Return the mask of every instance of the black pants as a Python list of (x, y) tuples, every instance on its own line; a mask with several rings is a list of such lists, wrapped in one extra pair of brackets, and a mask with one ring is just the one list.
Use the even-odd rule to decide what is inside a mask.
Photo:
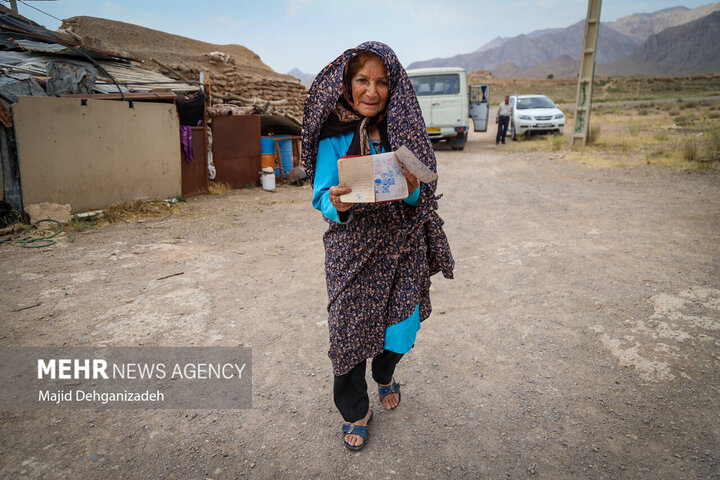
[[(369, 404), (369, 399), (367, 391), (367, 383), (365, 379), (367, 361), (363, 360), (349, 372), (343, 375), (334, 377), (334, 398), (335, 404), (346, 422), (353, 423), (363, 418), (368, 414)], [(385, 350), (380, 354), (372, 359), (371, 369), (373, 378), (377, 383), (385, 385), (391, 383), (396, 365), (404, 355)]]
[(503, 144), (505, 143), (506, 135), (509, 124), (510, 116), (498, 116), (498, 129), (496, 137), (496, 144), (500, 143), (501, 140)]

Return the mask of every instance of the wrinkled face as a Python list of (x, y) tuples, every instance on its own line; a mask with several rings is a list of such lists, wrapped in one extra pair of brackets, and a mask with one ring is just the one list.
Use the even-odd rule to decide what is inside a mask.
[(373, 57), (366, 61), (353, 77), (351, 81), (353, 104), (356, 111), (360, 114), (367, 117), (372, 117), (380, 113), (384, 108), (389, 95), (389, 86), (385, 66), (381, 59)]

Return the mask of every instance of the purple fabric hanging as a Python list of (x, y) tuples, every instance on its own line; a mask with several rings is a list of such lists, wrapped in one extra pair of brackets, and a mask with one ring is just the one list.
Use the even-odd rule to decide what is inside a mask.
[(192, 130), (190, 126), (180, 125), (180, 135), (182, 147), (185, 154), (186, 161), (190, 164), (193, 160)]

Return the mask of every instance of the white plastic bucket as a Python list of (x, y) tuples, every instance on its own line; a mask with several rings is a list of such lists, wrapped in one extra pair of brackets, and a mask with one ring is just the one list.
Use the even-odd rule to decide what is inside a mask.
[(275, 190), (276, 185), (275, 178), (275, 173), (262, 173), (261, 176), (261, 182), (263, 190)]

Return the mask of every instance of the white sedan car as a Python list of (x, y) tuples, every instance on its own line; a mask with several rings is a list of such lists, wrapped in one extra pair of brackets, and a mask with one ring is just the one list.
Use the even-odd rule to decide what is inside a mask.
[(514, 141), (518, 135), (523, 135), (529, 132), (546, 132), (561, 133), (565, 125), (565, 117), (563, 113), (553, 101), (548, 97), (544, 95), (514, 95), (509, 98), (510, 103), (513, 107), (513, 116), (511, 124), (511, 137)]

